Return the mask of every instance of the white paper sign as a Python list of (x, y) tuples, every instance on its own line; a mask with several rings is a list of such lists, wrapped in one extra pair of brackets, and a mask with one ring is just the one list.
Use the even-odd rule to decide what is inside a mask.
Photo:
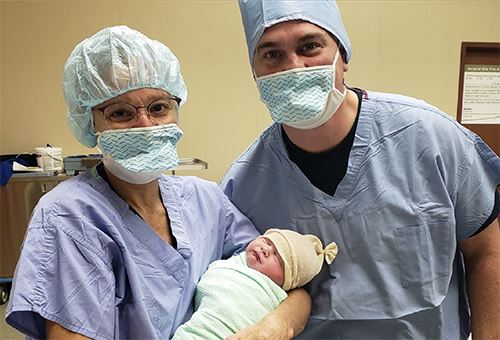
[(500, 124), (500, 65), (470, 65), (465, 65), (464, 76), (464, 83), (462, 109), (462, 119), (461, 123), (466, 124)]

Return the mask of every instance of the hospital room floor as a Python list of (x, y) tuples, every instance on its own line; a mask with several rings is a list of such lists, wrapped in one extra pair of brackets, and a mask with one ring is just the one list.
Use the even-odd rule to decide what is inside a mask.
[(4, 305), (0, 305), (0, 315), (1, 319), (0, 324), (0, 339), (3, 340), (17, 340), (24, 339), (24, 336), (13, 328), (7, 325), (5, 321), (5, 315), (7, 304), (2, 304)]

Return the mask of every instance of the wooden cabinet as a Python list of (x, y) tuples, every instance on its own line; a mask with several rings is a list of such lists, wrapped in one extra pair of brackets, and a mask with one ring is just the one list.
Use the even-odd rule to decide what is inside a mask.
[(17, 177), (14, 175), (9, 181), (7, 185), (0, 188), (0, 284), (7, 283), (11, 281), (18, 258), (20, 254), (20, 250), (26, 229), (33, 209), (42, 195), (49, 191), (59, 183), (70, 177), (65, 175), (51, 176), (27, 176)]

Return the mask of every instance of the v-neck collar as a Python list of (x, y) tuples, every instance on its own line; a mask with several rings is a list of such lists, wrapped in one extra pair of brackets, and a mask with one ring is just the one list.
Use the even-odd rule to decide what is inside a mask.
[(159, 177), (159, 188), (163, 205), (169, 215), (171, 231), (177, 242), (177, 249), (163, 240), (142, 218), (129, 208), (129, 204), (118, 195), (98, 173), (94, 166), (93, 170), (93, 187), (107, 198), (112, 206), (115, 208), (122, 219), (124, 227), (142, 244), (152, 252), (156, 254), (156, 258), (163, 263), (170, 266), (170, 264), (189, 257), (192, 253), (183, 228), (178, 205), (179, 203), (175, 193), (175, 190), (171, 182), (167, 177), (163, 176)]
[(370, 99), (368, 93), (363, 91), (361, 106), (358, 123), (352, 148), (349, 154), (349, 160), (346, 174), (339, 184), (333, 196), (327, 194), (313, 185), (311, 183), (295, 163), (290, 160), (283, 139), (281, 132), (280, 125), (276, 123), (271, 127), (271, 137), (269, 141), (269, 147), (279, 153), (288, 162), (288, 166), (284, 170), (304, 192), (308, 194), (310, 199), (315, 201), (329, 208), (335, 214), (341, 214), (344, 206), (354, 191), (359, 175), (359, 169), (371, 139), (374, 110), (374, 101)]

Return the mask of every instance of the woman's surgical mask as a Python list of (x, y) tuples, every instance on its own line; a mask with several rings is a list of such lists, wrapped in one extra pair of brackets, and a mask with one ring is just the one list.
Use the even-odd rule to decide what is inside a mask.
[(335, 75), (336, 65), (340, 54), (337, 49), (332, 65), (298, 68), (263, 76), (256, 78), (258, 88), (263, 102), (270, 112), (272, 120), (299, 129), (311, 129), (322, 125), (332, 117), (343, 102), (347, 91), (346, 87), (342, 93), (335, 86)]
[(123, 129), (106, 130), (98, 134), (97, 142), (100, 149), (103, 154), (103, 162), (106, 168), (113, 174), (119, 178), (129, 183), (136, 184), (143, 184), (148, 183), (158, 178), (161, 173), (178, 165), (179, 160), (176, 148), (176, 143), (183, 134), (176, 124), (169, 124), (151, 127), (147, 127)]

